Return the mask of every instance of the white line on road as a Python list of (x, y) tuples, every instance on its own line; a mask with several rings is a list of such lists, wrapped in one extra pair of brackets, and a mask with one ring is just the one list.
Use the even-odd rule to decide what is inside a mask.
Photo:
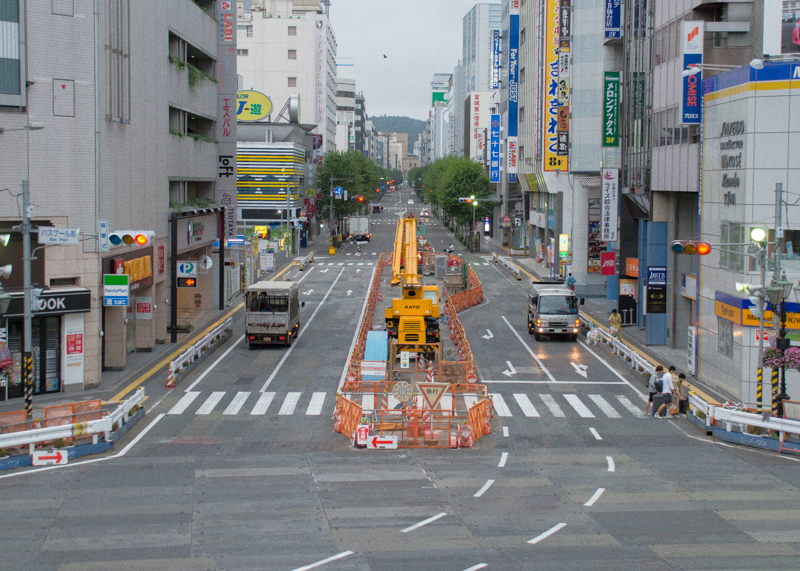
[(568, 525), (565, 523), (559, 523), (540, 535), (526, 542), (530, 544), (535, 544), (543, 540), (557, 532), (562, 529)]
[(509, 437), (509, 431), (507, 426), (503, 426), (503, 436), (505, 437)]
[(306, 412), (306, 415), (320, 415), (324, 402), (326, 396), (326, 392), (314, 392), (311, 399)]
[(517, 337), (520, 342), (534, 359), (539, 366), (545, 373), (550, 380), (551, 381), (555, 382), (555, 379), (549, 371), (535, 354), (533, 351), (514, 328), (506, 318), (504, 315), (502, 318), (506, 323), (511, 330), (513, 334)]
[(514, 394), (514, 398), (515, 398), (518, 404), (523, 411), (526, 417), (540, 417), (540, 415), (526, 394)]
[(492, 485), (495, 481), (494, 479), (488, 479), (487, 481), (482, 488), (481, 488), (475, 493), (473, 497), (481, 497)]
[(406, 533), (412, 531), (439, 519), (447, 515), (445, 511), (418, 523), (401, 530), (401, 533)]
[(206, 415), (210, 414), (225, 394), (225, 391), (216, 391), (211, 393), (211, 394), (196, 412), (197, 415)]
[(503, 399), (502, 395), (496, 393), (491, 395), (493, 399), (494, 408), (498, 415), (502, 417), (509, 417), (513, 415)]
[(635, 386), (626, 379), (607, 362), (591, 349), (582, 341), (578, 340), (578, 343), (582, 346), (593, 355), (600, 361), (621, 380), (640, 395), (640, 396), (644, 396), (642, 392)]
[[(339, 390), (343, 386), (348, 370), (350, 357), (352, 354), (360, 332), (360, 326), (364, 319), (369, 295), (365, 296), (365, 297), (357, 327), (356, 327), (350, 348), (347, 354), (347, 359), (343, 368), (343, 369), (338, 386)], [(377, 270), (377, 264), (372, 271), (372, 276), (369, 283), (373, 282), (375, 273)]]
[(299, 400), (302, 392), (289, 392), (286, 397), (279, 411), (278, 415), (291, 415), (294, 411)]
[(605, 490), (605, 488), (598, 488), (594, 495), (583, 505), (589, 507), (593, 506), (596, 501), (598, 500)]
[(351, 551), (346, 551), (336, 555), (314, 563), (294, 569), (293, 571), (306, 571), (320, 566), (328, 563), (334, 561), (347, 557), (355, 553)]
[[(301, 338), (327, 299), (329, 295), (337, 283), (344, 271), (343, 269), (337, 276), (313, 313), (300, 332), (295, 340), (296, 341)], [(268, 379), (260, 390), (261, 393), (265, 392), (289, 356), (295, 348), (296, 344), (293, 344), (284, 354), (282, 358), (277, 365)]]
[[(619, 381), (581, 381), (539, 380), (481, 380), (481, 384), (530, 384), (534, 385), (538, 384), (542, 384), (546, 385), (551, 384), (582, 385), (625, 385), (627, 384)], [(459, 312), (460, 314), (464, 312)]]
[(633, 414), (640, 417), (644, 416), (644, 415), (641, 409), (633, 404), (626, 396), (622, 395), (617, 395), (616, 397), (619, 402), (628, 410)]
[(507, 460), (508, 456), (508, 452), (502, 452), (500, 462), (499, 460), (498, 467), (501, 467), (499, 468), (505, 467)]
[(177, 415), (183, 413), (194, 400), (199, 396), (200, 392), (198, 391), (192, 391), (186, 393), (168, 412), (167, 414), (172, 415)]
[(615, 472), (615, 463), (612, 457), (610, 456), (606, 456), (606, 457), (608, 464), (608, 472)]
[(552, 395), (548, 394), (539, 394), (540, 398), (548, 408), (553, 416), (559, 418), (564, 418), (565, 414), (557, 403)]
[(573, 394), (564, 394), (563, 396), (578, 414), (583, 418), (595, 418), (594, 414), (586, 407), (577, 395)]
[(604, 413), (610, 418), (621, 418), (620, 414), (600, 395), (594, 394), (590, 394), (586, 396), (588, 396), (598, 407)]
[(233, 343), (231, 347), (226, 350), (213, 364), (209, 367), (190, 385), (186, 388), (185, 392), (189, 392), (212, 370), (243, 340), (244, 340), (245, 336), (243, 335)]
[(262, 393), (260, 397), (250, 414), (253, 415), (264, 415), (271, 403), (276, 393), (272, 392), (266, 392)]
[(591, 427), (589, 429), (591, 433), (592, 433), (596, 440), (602, 440), (602, 438), (599, 434), (595, 428)]
[(236, 415), (245, 403), (250, 394), (249, 390), (248, 392), (239, 391), (235, 396), (223, 413), (223, 415)]
[(488, 567), (488, 564), (484, 563), (480, 563), (480, 564), (475, 565), (464, 570), (465, 571), (477, 571), (484, 568)]

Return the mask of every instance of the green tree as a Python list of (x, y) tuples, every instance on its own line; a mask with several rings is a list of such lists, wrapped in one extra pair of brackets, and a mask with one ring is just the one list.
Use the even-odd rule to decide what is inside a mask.
[[(433, 192), (444, 212), (455, 219), (459, 225), (471, 225), (473, 217), (473, 209), (476, 209), (474, 215), (476, 219), (491, 214), (494, 208), (494, 202), (486, 200), (493, 194), (488, 174), (481, 165), (465, 157), (453, 157), (447, 161), (447, 165), (437, 182), (438, 187)], [(478, 206), (476, 207), (469, 203), (459, 203), (459, 198), (474, 196)]]
[[(317, 169), (315, 184), (318, 192), (324, 196), (318, 204), (320, 208), (319, 213), (322, 218), (329, 218), (330, 197), (331, 187), (339, 186), (348, 191), (348, 201), (333, 199), (333, 218), (341, 220), (347, 216), (357, 213), (361, 207), (365, 207), (376, 198), (385, 169), (382, 169), (364, 155), (356, 151), (339, 152), (335, 151), (329, 151), (324, 155), (322, 163)], [(356, 197), (362, 197), (364, 201), (359, 201)], [(353, 181), (339, 180), (334, 179), (349, 179)]]

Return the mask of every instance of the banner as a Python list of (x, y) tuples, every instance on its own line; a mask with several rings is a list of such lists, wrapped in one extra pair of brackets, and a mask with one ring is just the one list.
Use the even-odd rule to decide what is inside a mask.
[[(543, 109), (542, 141), (543, 151), (543, 171), (548, 172), (553, 172), (557, 170), (564, 172), (568, 171), (568, 159), (567, 155), (569, 135), (565, 133), (558, 134), (558, 124), (559, 102), (558, 94), (559, 88), (559, 43), (560, 39), (559, 22), (560, 0), (546, 0), (545, 18), (542, 32), (544, 36), (545, 54), (542, 62), (544, 83), (541, 94)], [(559, 155), (559, 148), (563, 154)]]
[(605, 38), (608, 39), (621, 38), (621, 4), (622, 0), (605, 0), (605, 11), (604, 15), (605, 25)]
[(491, 89), (498, 89), (500, 86), (501, 52), (500, 34), (499, 30), (493, 30), (492, 35), (492, 61), (491, 84)]
[[(685, 20), (681, 22), (683, 65), (683, 70), (702, 65), (703, 55), (704, 21), (689, 21)], [(683, 77), (681, 124), (699, 124), (702, 120), (702, 113), (700, 88), (702, 72)]]
[(620, 96), (620, 72), (605, 72), (604, 77), (603, 129), (602, 144), (603, 147), (619, 147), (619, 118)]
[(491, 116), (490, 131), (490, 182), (495, 183), (500, 182), (500, 114), (494, 115)]
[(618, 223), (619, 173), (618, 169), (602, 169), (602, 200), (601, 223), (601, 241), (609, 242), (618, 240)]
[(507, 137), (507, 169), (509, 182), (516, 182), (517, 166), (517, 147), (518, 125), (519, 91), (518, 87), (519, 65), (519, 14), (510, 14), (508, 48), (508, 64), (509, 68), (508, 79), (508, 114)]

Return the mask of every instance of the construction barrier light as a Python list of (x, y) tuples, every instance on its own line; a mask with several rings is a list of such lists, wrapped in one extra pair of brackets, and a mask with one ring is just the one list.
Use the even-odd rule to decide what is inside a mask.
[(155, 237), (155, 232), (150, 230), (133, 231), (129, 230), (123, 231), (116, 231), (109, 234), (109, 242), (115, 246), (133, 246), (131, 245), (143, 246), (148, 245)]
[(706, 255), (710, 253), (712, 247), (707, 242), (697, 241), (676, 240), (671, 243), (671, 250), (677, 254), (702, 255)]

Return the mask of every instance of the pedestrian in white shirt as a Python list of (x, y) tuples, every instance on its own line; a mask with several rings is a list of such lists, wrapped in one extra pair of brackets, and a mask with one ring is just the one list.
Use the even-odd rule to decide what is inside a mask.
[(672, 401), (672, 396), (674, 392), (673, 378), (673, 374), (675, 370), (675, 366), (670, 366), (667, 373), (662, 376), (662, 404), (655, 414), (656, 418), (661, 418), (661, 413), (669, 406)]

